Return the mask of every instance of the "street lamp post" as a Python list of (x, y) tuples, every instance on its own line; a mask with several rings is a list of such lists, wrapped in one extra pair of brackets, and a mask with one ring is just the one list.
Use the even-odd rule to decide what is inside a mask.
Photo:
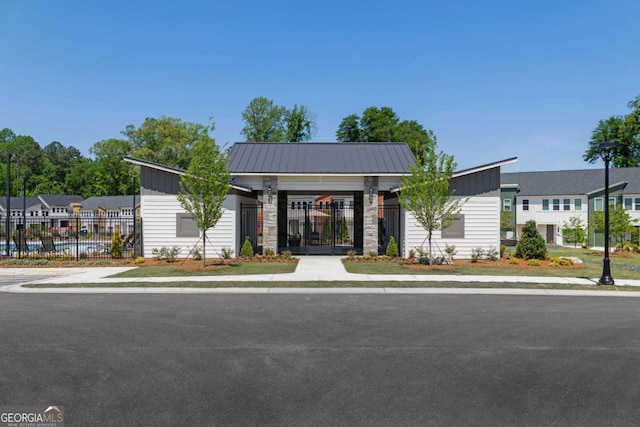
[(6, 212), (5, 210), (6, 218), (5, 231), (6, 235), (5, 250), (5, 254), (7, 258), (10, 257), (10, 213), (11, 205), (10, 207), (11, 179), (10, 166), (12, 154), (7, 152), (6, 157)]
[(614, 285), (614, 280), (611, 275), (609, 253), (609, 164), (613, 155), (613, 150), (615, 147), (615, 143), (607, 141), (599, 144), (601, 155), (605, 163), (605, 203), (604, 210), (605, 214), (604, 223), (604, 249), (603, 270), (602, 275), (599, 281), (599, 285)]

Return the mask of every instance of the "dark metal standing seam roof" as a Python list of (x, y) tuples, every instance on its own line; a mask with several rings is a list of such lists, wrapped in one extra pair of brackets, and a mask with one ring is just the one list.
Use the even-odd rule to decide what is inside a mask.
[[(585, 169), (581, 170), (572, 170), (525, 172), (501, 173), (501, 184), (518, 184), (520, 188), (520, 196), (529, 195), (533, 196), (585, 194), (600, 189), (604, 189), (604, 169)], [(640, 168), (611, 168), (610, 173), (610, 185), (624, 181), (628, 183), (623, 193), (630, 194), (640, 194)]]
[(406, 143), (250, 143), (240, 142), (233, 145), (230, 151), (231, 160), (230, 169), (232, 174), (245, 174), (249, 173), (262, 174), (340, 174), (369, 175), (402, 174), (407, 172), (410, 166), (415, 165), (415, 159)]

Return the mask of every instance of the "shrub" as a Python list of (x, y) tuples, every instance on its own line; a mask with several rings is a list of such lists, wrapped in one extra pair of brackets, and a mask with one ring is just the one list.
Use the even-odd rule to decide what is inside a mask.
[(62, 255), (61, 260), (64, 261), (69, 261), (74, 259), (73, 255), (69, 253), (66, 253)]
[(378, 253), (374, 251), (370, 251), (368, 254), (368, 257), (371, 258), (376, 258), (378, 257)]
[(143, 257), (136, 257), (134, 260), (134, 264), (143, 264), (145, 262), (145, 258)]
[(275, 257), (275, 252), (270, 248), (264, 248), (263, 251), (263, 255), (268, 258), (272, 258)]
[(497, 261), (499, 257), (499, 253), (498, 250), (493, 247), (490, 248), (490, 249), (485, 252), (485, 257), (490, 260), (493, 261)]
[(505, 249), (502, 256), (506, 259), (510, 259), (514, 258), (514, 251), (510, 249), (506, 248), (508, 249)]
[(80, 260), (84, 260), (88, 259), (88, 254), (85, 252), (81, 252), (78, 257)]
[(229, 247), (225, 247), (221, 248), (221, 255), (223, 259), (228, 259), (232, 258), (234, 251)]
[(245, 240), (241, 248), (240, 256), (248, 258), (254, 256), (254, 250), (250, 240), (248, 236), (246, 236)]
[(197, 247), (193, 248), (192, 253), (193, 258), (197, 260), (202, 260), (203, 256), (202, 252), (202, 248), (199, 246), (195, 246)]
[(116, 228), (116, 232), (113, 233), (111, 241), (111, 245), (109, 249), (109, 252), (112, 258), (122, 258), (124, 250), (124, 243), (120, 233)]
[(409, 258), (415, 258), (416, 252), (414, 249), (410, 249), (408, 255)]
[(504, 255), (507, 249), (507, 247), (506, 246), (501, 244), (500, 247), (500, 257), (502, 258)]
[(509, 264), (515, 265), (518, 265), (519, 263), (519, 259), (514, 257), (512, 257), (511, 259), (510, 257)]
[(484, 254), (484, 250), (483, 249), (478, 247), (479, 248), (473, 248), (471, 252), (471, 257), (470, 259), (471, 263), (476, 263), (480, 260), (481, 260)]
[(386, 255), (389, 257), (398, 257), (399, 253), (397, 245), (395, 240), (393, 236), (390, 236), (390, 237), (386, 250)]
[(356, 251), (354, 250), (348, 250), (347, 253), (347, 258), (350, 260), (354, 260), (356, 256)]
[(46, 254), (45, 257), (48, 260), (53, 261), (57, 259), (57, 254), (54, 252), (50, 252)]
[(456, 246), (454, 245), (450, 245), (446, 244), (445, 247), (445, 253), (447, 253), (452, 259), (453, 257), (453, 256), (457, 254)]
[(547, 252), (545, 241), (540, 234), (537, 229), (535, 221), (531, 220), (526, 222), (522, 229), (521, 237), (516, 247), (516, 256), (522, 258), (529, 260), (530, 259), (538, 259), (540, 260), (545, 259)]
[[(169, 248), (166, 248), (165, 253), (165, 257), (169, 263), (175, 262), (175, 261), (178, 255), (181, 251), (181, 248), (178, 246), (173, 246)], [(162, 248), (165, 249), (165, 247)]]
[(42, 258), (40, 254), (41, 253), (32, 252), (28, 254), (27, 258), (30, 259), (37, 260)]
[(290, 250), (286, 250), (281, 253), (282, 258), (287, 259), (291, 259), (292, 257), (292, 252)]
[(527, 265), (532, 266), (540, 266), (541, 264), (539, 260), (537, 259), (531, 259), (527, 261)]

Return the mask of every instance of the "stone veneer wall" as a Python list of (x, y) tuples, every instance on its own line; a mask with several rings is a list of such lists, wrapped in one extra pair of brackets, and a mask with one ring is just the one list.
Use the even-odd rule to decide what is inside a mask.
[[(364, 194), (363, 225), (364, 230), (363, 248), (363, 255), (366, 255), (372, 252), (378, 253), (378, 177), (365, 177), (364, 182)], [(370, 188), (373, 188), (373, 200), (370, 204)]]
[[(263, 241), (263, 253), (265, 249), (271, 249), (274, 253), (278, 252), (277, 218), (278, 210), (278, 202), (277, 179), (276, 177), (265, 177), (263, 180)], [(271, 196), (272, 200), (269, 204), (268, 188), (271, 187)]]

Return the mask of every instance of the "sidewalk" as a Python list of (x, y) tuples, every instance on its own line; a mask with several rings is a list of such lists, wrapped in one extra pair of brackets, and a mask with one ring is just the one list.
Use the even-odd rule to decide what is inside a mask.
[[(571, 278), (561, 277), (507, 276), (428, 275), (369, 275), (348, 273), (345, 269), (340, 257), (322, 256), (302, 256), (294, 273), (261, 275), (229, 276), (194, 276), (172, 277), (114, 278), (107, 277), (136, 267), (69, 268), (25, 269), (0, 269), (0, 276), (17, 275), (38, 275), (49, 274), (53, 277), (36, 280), (28, 283), (52, 284), (72, 284), (95, 283), (101, 284), (118, 283), (204, 282), (306, 282), (310, 281), (369, 282), (473, 282), (482, 283), (495, 282), (557, 284), (591, 285), (596, 286), (598, 279)], [(0, 291), (9, 292), (42, 293), (211, 293), (284, 293), (432, 293), (503, 294), (534, 295), (579, 295), (594, 294), (604, 296), (608, 294), (619, 296), (636, 296), (635, 293), (610, 291), (546, 290), (524, 289), (498, 289), (468, 288), (464, 289), (444, 288), (243, 288), (162, 288), (146, 287), (124, 288), (25, 288), (18, 284), (0, 287)], [(640, 286), (640, 280), (616, 280), (616, 286)]]

